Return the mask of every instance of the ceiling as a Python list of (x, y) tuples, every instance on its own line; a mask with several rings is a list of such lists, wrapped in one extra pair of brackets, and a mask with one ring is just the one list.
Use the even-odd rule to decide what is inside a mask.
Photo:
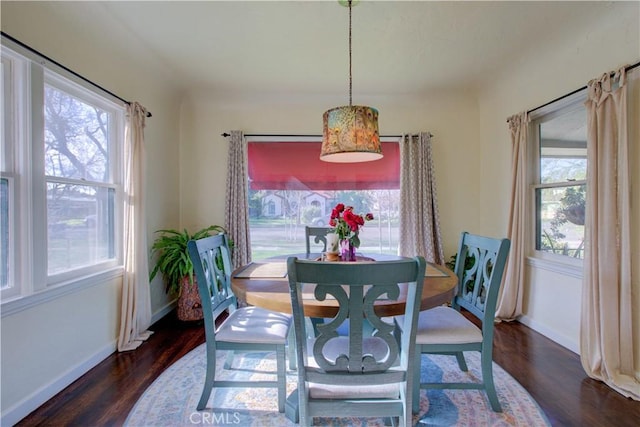
[[(164, 73), (184, 91), (211, 91), (225, 93), (299, 94), (314, 95), (348, 93), (348, 9), (331, 0), (327, 1), (271, 1), (57, 2), (48, 3), (52, 12), (66, 19), (84, 23), (82, 29), (87, 37), (100, 37), (120, 53), (153, 62), (158, 73)], [(612, 2), (482, 2), (384, 1), (362, 0), (353, 10), (353, 91), (355, 104), (359, 95), (417, 94), (459, 87), (473, 89), (535, 49), (552, 49), (557, 41), (585, 33), (597, 15), (606, 11)]]

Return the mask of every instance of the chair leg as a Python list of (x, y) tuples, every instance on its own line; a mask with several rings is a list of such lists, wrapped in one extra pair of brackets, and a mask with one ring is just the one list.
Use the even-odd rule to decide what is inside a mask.
[(211, 349), (207, 348), (206, 352), (207, 364), (205, 376), (205, 382), (201, 397), (197, 406), (197, 410), (201, 410), (205, 409), (212, 391), (213, 385), (215, 380), (216, 360), (216, 354), (215, 349)]
[[(397, 420), (392, 420), (392, 422), (397, 422), (398, 426), (412, 427), (413, 402), (414, 387), (412, 381), (407, 381), (407, 386), (404, 390), (404, 398), (405, 402), (402, 416), (392, 418), (397, 418)], [(418, 390), (419, 393), (419, 387)]]
[(289, 369), (293, 371), (297, 370), (297, 353), (296, 348), (295, 331), (293, 327), (290, 327), (287, 339), (287, 344), (289, 363)]
[(412, 413), (416, 415), (419, 411), (420, 403), (421, 363), (421, 354), (422, 356), (420, 345), (416, 343), (416, 348), (414, 356), (414, 362), (413, 379), (412, 390), (407, 390), (408, 393), (412, 393)]
[(300, 410), (300, 426), (305, 426), (303, 427), (311, 426), (313, 422), (313, 417), (309, 417), (306, 411), (304, 411), (301, 407)]
[(465, 360), (464, 355), (462, 351), (455, 353), (456, 358), (461, 371), (467, 372), (468, 370), (468, 368)]
[(498, 399), (493, 378), (492, 359), (490, 351), (485, 356), (485, 352), (482, 352), (481, 358), (483, 382), (485, 386), (485, 390), (491, 407), (494, 412), (502, 412), (501, 406)]
[(233, 362), (233, 359), (235, 355), (235, 351), (231, 350), (230, 349), (227, 353), (227, 357), (226, 357), (224, 365), (224, 369), (230, 369)]
[(405, 425), (402, 419), (403, 418), (399, 416), (397, 417), (386, 417), (385, 420), (385, 426), (390, 425), (388, 426), (394, 427), (399, 426), (403, 426)]
[(277, 375), (278, 391), (278, 409), (280, 413), (284, 413), (285, 409), (286, 391), (286, 372), (285, 349), (285, 345), (279, 345), (276, 350)]

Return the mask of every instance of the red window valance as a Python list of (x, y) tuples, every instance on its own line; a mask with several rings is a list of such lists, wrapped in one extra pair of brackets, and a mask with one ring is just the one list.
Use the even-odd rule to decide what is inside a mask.
[(321, 142), (256, 142), (248, 141), (248, 155), (250, 188), (254, 190), (355, 190), (400, 189), (400, 167), (399, 146), (398, 142), (382, 142), (383, 158), (377, 161), (358, 163), (330, 163), (319, 160)]

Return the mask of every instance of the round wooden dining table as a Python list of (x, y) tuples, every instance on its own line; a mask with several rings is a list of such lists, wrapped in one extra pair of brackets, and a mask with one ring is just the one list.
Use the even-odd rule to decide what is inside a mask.
[[(235, 270), (231, 277), (231, 288), (240, 302), (284, 313), (292, 313), (288, 279), (286, 273), (286, 260), (289, 256), (279, 256), (260, 261), (250, 263)], [(453, 272), (445, 266), (428, 263), (423, 283), (421, 311), (450, 302), (456, 292), (457, 278)], [(310, 317), (331, 318), (337, 314), (338, 304), (335, 299), (327, 299), (323, 301), (319, 301), (313, 298), (303, 299), (305, 314)], [(374, 308), (378, 316), (394, 316), (404, 314), (406, 297), (407, 284), (401, 284), (400, 289), (400, 296), (398, 300), (388, 300), (382, 299), (376, 300)], [(400, 257), (377, 254), (371, 257), (362, 256), (355, 262), (371, 262), (402, 259)], [(294, 254), (300, 259), (320, 259), (320, 254)]]

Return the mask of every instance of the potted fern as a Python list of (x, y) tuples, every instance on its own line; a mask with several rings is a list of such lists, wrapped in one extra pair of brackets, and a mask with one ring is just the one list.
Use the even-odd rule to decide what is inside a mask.
[(187, 244), (189, 240), (196, 240), (220, 233), (227, 233), (223, 226), (213, 225), (190, 234), (189, 230), (164, 229), (156, 231), (158, 235), (151, 248), (151, 256), (156, 257), (156, 263), (150, 274), (150, 280), (154, 279), (158, 272), (162, 274), (165, 285), (165, 291), (170, 294), (178, 296), (178, 304), (177, 315), (178, 319), (185, 321), (199, 320), (203, 318), (201, 301), (198, 293), (197, 284), (195, 280), (193, 266), (187, 251)]

